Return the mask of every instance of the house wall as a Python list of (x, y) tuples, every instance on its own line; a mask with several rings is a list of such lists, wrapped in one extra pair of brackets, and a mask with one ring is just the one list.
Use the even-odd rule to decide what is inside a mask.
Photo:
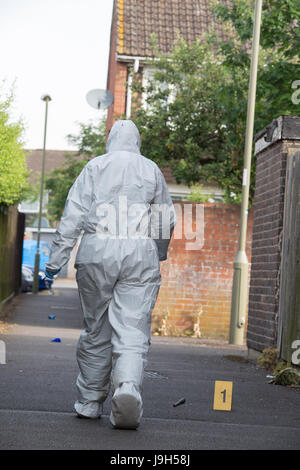
[(115, 61), (110, 72), (111, 78), (112, 80), (114, 77), (114, 82), (110, 85), (109, 90), (113, 93), (114, 97), (114, 103), (109, 107), (108, 112), (106, 125), (107, 127), (107, 132), (108, 134), (115, 121), (116, 116), (121, 116), (125, 114), (126, 110), (127, 86), (127, 75), (128, 73), (127, 64), (122, 62), (117, 62)]
[(111, 29), (110, 44), (109, 63), (108, 67), (107, 88), (114, 96), (114, 102), (108, 109), (106, 125), (107, 133), (108, 134), (114, 122), (114, 117), (125, 114), (126, 110), (127, 83), (128, 75), (127, 64), (124, 62), (117, 62), (116, 58), (117, 50), (117, 46), (116, 42), (117, 38), (117, 30), (118, 26), (117, 21), (117, 13), (114, 4), (113, 19)]
[[(204, 212), (205, 226), (204, 234), (205, 238), (203, 248), (190, 251), (186, 249), (186, 240), (173, 238), (170, 244), (168, 260), (161, 263), (162, 283), (158, 299), (153, 313), (152, 330), (154, 334), (170, 335), (185, 334), (206, 337), (228, 339), (230, 322), (231, 296), (233, 273), (233, 262), (238, 249), (240, 210), (239, 206), (220, 203), (206, 203)], [(117, 37), (118, 19), (115, 12), (112, 27), (107, 88), (114, 94), (114, 104), (108, 108), (107, 127), (107, 134), (113, 125), (115, 116), (119, 116), (126, 113), (126, 103), (128, 72), (128, 63), (117, 61)], [(251, 210), (249, 214), (247, 252), (249, 263), (249, 277), (250, 273), (251, 240), (252, 234), (252, 215)], [(195, 212), (192, 219), (195, 226)]]
[[(197, 250), (186, 250), (186, 244), (187, 240), (185, 236), (181, 239), (172, 238), (169, 248), (168, 259), (161, 263), (162, 284), (160, 290), (158, 299), (153, 313), (152, 332), (163, 335), (187, 335), (210, 338), (228, 339), (229, 335), (232, 283), (233, 275), (233, 264), (238, 248), (240, 213), (240, 207), (234, 204), (212, 203), (204, 203), (204, 244), (202, 248)], [(247, 251), (250, 275), (252, 225), (252, 212), (250, 211), (248, 220)], [(196, 223), (195, 203), (191, 203), (193, 207), (193, 231)], [(178, 217), (177, 224), (182, 225), (182, 218)], [(175, 203), (184, 206), (182, 202)]]

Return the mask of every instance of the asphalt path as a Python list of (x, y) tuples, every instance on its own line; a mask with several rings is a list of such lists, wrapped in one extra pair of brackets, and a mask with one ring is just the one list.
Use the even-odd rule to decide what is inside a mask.
[[(0, 364), (0, 450), (155, 450), (185, 451), (202, 450), (295, 450), (300, 448), (299, 389), (269, 384), (266, 371), (248, 360), (246, 347), (231, 346), (223, 342), (191, 338), (153, 337), (143, 386), (144, 415), (138, 431), (112, 429), (109, 420), (111, 396), (107, 399), (101, 420), (83, 420), (76, 417), (73, 407), (76, 396), (75, 382), (78, 372), (76, 357), (76, 346), (82, 326), (82, 317), (77, 290), (73, 288), (55, 288), (52, 296), (46, 292), (36, 295), (23, 293), (15, 300), (8, 320), (11, 324), (10, 328), (0, 336), (6, 347), (6, 364)], [(232, 411), (219, 411), (213, 410), (215, 380), (233, 382)], [(172, 405), (182, 397), (186, 402), (176, 408)], [(60, 338), (61, 342), (51, 342), (56, 338)]]

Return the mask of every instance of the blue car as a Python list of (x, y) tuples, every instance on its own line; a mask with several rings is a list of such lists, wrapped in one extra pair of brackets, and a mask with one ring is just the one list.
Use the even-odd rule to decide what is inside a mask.
[[(23, 245), (22, 272), (22, 277), (21, 290), (24, 292), (32, 290), (34, 275), (35, 254), (37, 247), (37, 240), (24, 240)], [(45, 272), (46, 264), (49, 258), (50, 251), (50, 247), (47, 242), (41, 241), (40, 244), (40, 252), (39, 275), (39, 289), (51, 289), (53, 281), (45, 281)]]

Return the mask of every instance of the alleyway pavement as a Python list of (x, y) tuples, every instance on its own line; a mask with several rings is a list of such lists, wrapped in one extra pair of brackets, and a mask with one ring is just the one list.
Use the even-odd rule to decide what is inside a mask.
[[(76, 357), (76, 345), (82, 326), (82, 317), (77, 290), (74, 286), (58, 283), (50, 295), (48, 291), (37, 294), (21, 294), (14, 301), (8, 317), (9, 328), (0, 335), (6, 346), (6, 364), (0, 364), (0, 449), (43, 449), (156, 450), (241, 450), (300, 449), (299, 390), (268, 383), (267, 372), (248, 360), (246, 347), (228, 345), (227, 343), (193, 338), (183, 338), (153, 337), (144, 382), (144, 416), (138, 431), (114, 430), (109, 423), (110, 397), (104, 405), (104, 414), (100, 420), (84, 420), (76, 418), (73, 407), (76, 396), (75, 382), (78, 372)], [(233, 381), (232, 411), (213, 411), (213, 401), (215, 381)], [(186, 402), (176, 407), (172, 405), (183, 397)], [(52, 342), (57, 337), (61, 342)]]

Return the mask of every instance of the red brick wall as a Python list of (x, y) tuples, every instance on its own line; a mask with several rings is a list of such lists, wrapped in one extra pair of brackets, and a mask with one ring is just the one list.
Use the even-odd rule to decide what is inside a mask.
[[(161, 263), (162, 283), (158, 299), (153, 313), (152, 330), (153, 334), (171, 335), (184, 334), (212, 338), (228, 339), (229, 333), (231, 301), (231, 294), (233, 274), (233, 262), (238, 249), (240, 206), (218, 203), (204, 203), (204, 244), (202, 249), (186, 251), (186, 238), (176, 239), (172, 238), (169, 249), (168, 260)], [(252, 214), (250, 210), (248, 225), (247, 252), (250, 273), (252, 225)], [(195, 226), (195, 203), (193, 203), (193, 229)], [(183, 220), (179, 217), (176, 224), (181, 224)]]

